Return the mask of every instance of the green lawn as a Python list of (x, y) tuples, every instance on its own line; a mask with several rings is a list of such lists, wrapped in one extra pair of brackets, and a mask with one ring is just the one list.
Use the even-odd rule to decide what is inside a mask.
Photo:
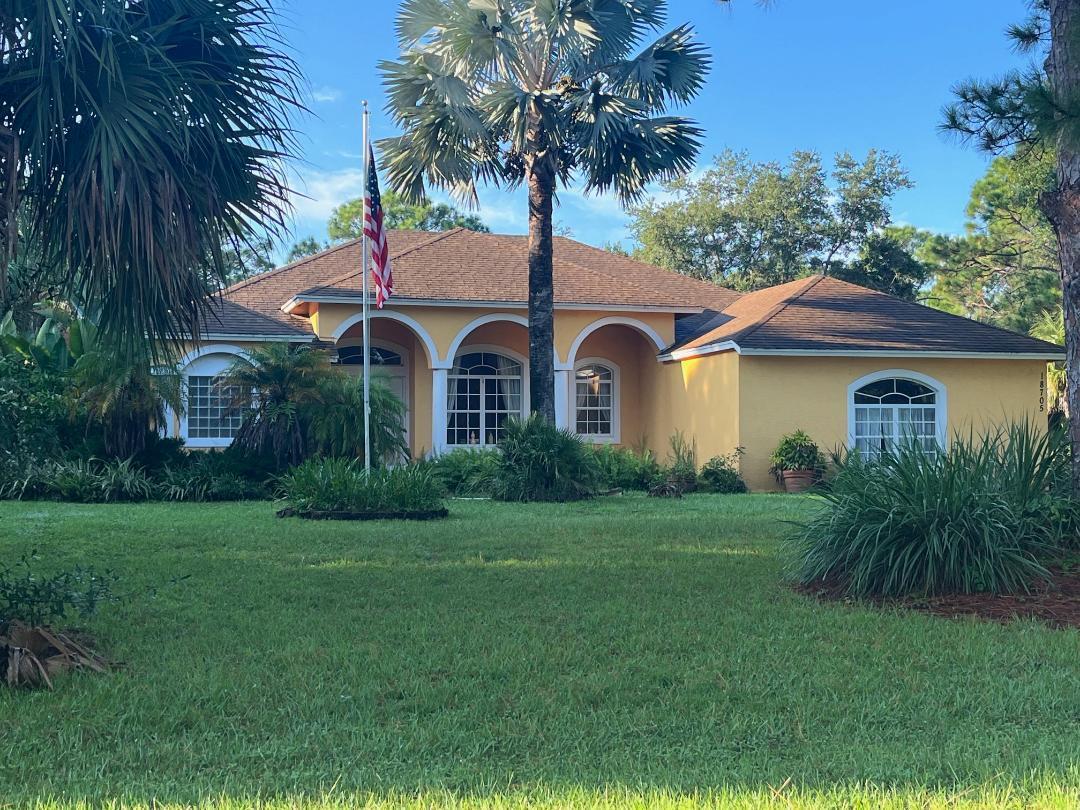
[(815, 603), (784, 588), (779, 541), (791, 521), (814, 507), (810, 500), (777, 496), (700, 496), (672, 502), (630, 496), (567, 506), (453, 502), (451, 519), (442, 522), (353, 524), (275, 519), (268, 504), (98, 506), (0, 503), (0, 556), (34, 548), (48, 561), (92, 563), (119, 571), (135, 597), (98, 615), (88, 628), (123, 669), (110, 675), (68, 677), (54, 693), (0, 691), (0, 805), (177, 802), (233, 807), (264, 801), (274, 805), (557, 806), (878, 806), (1033, 805), (1074, 809), (1080, 802), (1080, 634), (1023, 622), (1006, 626)]

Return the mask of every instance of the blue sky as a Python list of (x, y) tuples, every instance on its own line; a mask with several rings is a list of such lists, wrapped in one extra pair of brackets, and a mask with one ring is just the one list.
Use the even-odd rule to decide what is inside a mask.
[[(964, 77), (993, 75), (1019, 62), (1003, 36), (1005, 27), (1026, 15), (1024, 0), (815, 0), (776, 0), (766, 8), (741, 0), (731, 10), (709, 0), (670, 0), (670, 23), (691, 22), (713, 53), (714, 66), (702, 95), (683, 111), (704, 125), (706, 139), (699, 166), (727, 147), (748, 151), (754, 160), (782, 160), (795, 149), (812, 149), (828, 157), (844, 149), (859, 157), (872, 147), (899, 153), (916, 186), (898, 195), (894, 209), (896, 220), (939, 231), (960, 231), (971, 185), (985, 170), (987, 158), (937, 131), (941, 108), (950, 98), (950, 87)], [(295, 185), (310, 199), (296, 199), (295, 237), (324, 236), (326, 218), (334, 206), (361, 190), (360, 103), (370, 100), (374, 138), (395, 134), (385, 111), (377, 62), (397, 55), (392, 26), (398, 3), (381, 0), (295, 0), (283, 7), (284, 33), (310, 83), (312, 115), (299, 122), (304, 160), (295, 166)], [(576, 238), (597, 245), (628, 238), (626, 215), (612, 198), (587, 197), (574, 188), (564, 192), (555, 220)], [(527, 229), (524, 195), (482, 189), (480, 213), (496, 232), (521, 233)]]

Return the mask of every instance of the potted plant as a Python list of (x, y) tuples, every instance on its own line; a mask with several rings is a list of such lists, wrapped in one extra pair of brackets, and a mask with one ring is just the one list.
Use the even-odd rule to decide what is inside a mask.
[(817, 482), (824, 464), (821, 452), (817, 444), (802, 429), (783, 436), (771, 457), (772, 471), (787, 493), (796, 493), (804, 491)]

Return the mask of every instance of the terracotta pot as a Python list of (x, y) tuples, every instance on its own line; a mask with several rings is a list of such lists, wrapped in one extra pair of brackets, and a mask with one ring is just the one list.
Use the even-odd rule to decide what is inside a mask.
[(787, 470), (782, 472), (782, 479), (785, 491), (789, 493), (800, 493), (805, 491), (811, 487), (816, 481), (816, 471), (809, 469), (801, 470)]

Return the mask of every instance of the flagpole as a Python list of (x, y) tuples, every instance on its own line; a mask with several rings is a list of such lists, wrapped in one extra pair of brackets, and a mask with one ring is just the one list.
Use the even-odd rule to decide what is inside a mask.
[(369, 118), (368, 103), (365, 99), (362, 103), (363, 108), (362, 119), (364, 204), (363, 211), (365, 221), (362, 224), (362, 272), (363, 276), (362, 297), (363, 347), (363, 389), (364, 463), (365, 471), (370, 472), (371, 467), (370, 414), (370, 335), (369, 312), (369, 243), (366, 226), (367, 203), (370, 193), (368, 186), (371, 168), (369, 164)]

